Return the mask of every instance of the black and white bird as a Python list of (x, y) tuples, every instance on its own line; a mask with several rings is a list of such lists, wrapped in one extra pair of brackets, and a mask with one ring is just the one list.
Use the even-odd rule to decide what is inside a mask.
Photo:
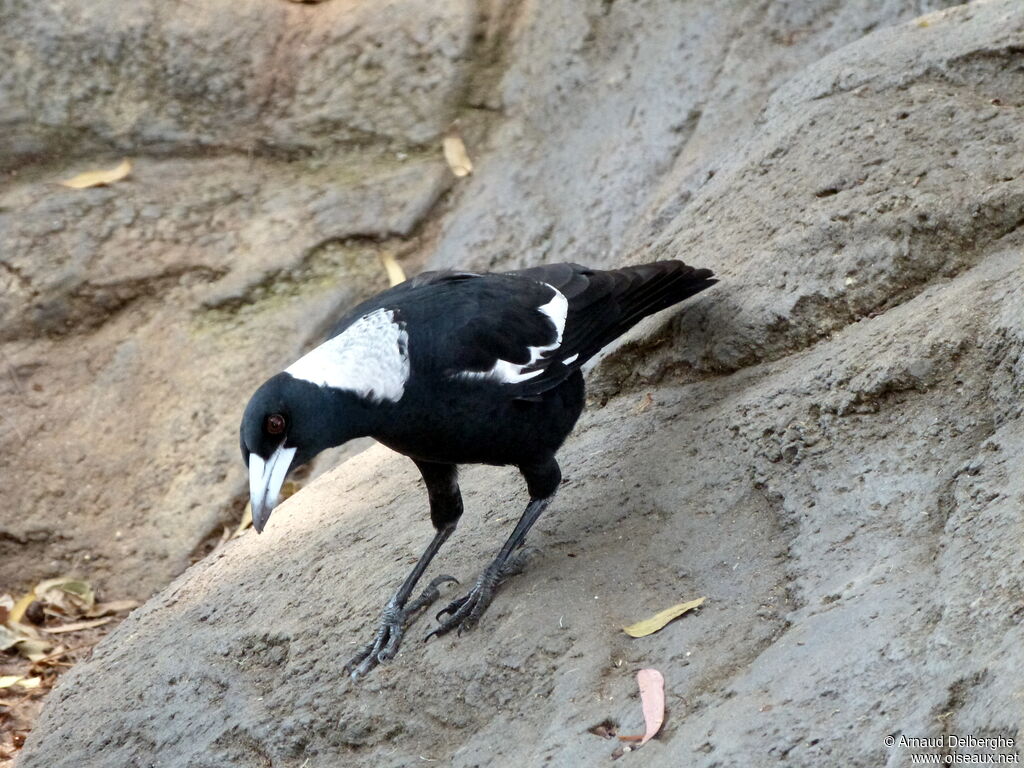
[(435, 535), (416, 565), (386, 605), (377, 633), (346, 667), (355, 678), (395, 655), (410, 617), (438, 596), (437, 586), (453, 577), (438, 576), (417, 600), (409, 601), (417, 582), (457, 524), (464, 509), (457, 478), (458, 464), (515, 465), (525, 479), (530, 500), (515, 529), (468, 593), (438, 612), (439, 626), (427, 637), (473, 626), (485, 610), (530, 529), (551, 502), (562, 479), (555, 455), (584, 408), (583, 364), (643, 318), (713, 286), (712, 272), (672, 260), (607, 271), (589, 269), (575, 264), (555, 264), (505, 273), (429, 272), (394, 287), (357, 306), (333, 328), (329, 339), (259, 387), (246, 407), (240, 429), (242, 455), (248, 466), (253, 525), (260, 532), (266, 524), (287, 474), (325, 449), (367, 435), (414, 460), (425, 481)]

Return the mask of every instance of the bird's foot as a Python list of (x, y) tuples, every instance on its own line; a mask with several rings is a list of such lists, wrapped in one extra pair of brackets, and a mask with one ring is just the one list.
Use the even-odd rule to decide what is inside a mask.
[(379, 664), (388, 662), (396, 655), (405, 630), (424, 608), (436, 601), (440, 596), (438, 587), (445, 582), (458, 582), (453, 576), (441, 575), (432, 580), (419, 596), (405, 606), (400, 606), (393, 597), (384, 609), (377, 632), (373, 640), (367, 644), (345, 665), (344, 670), (353, 680), (365, 675)]
[[(463, 596), (454, 600), (436, 614), (436, 618), (441, 624), (425, 637), (424, 641), (446, 634), (456, 628), (459, 634), (472, 629), (477, 625), (480, 617), (491, 603), (495, 590), (508, 576), (520, 573), (523, 569), (526, 561), (533, 554), (533, 550), (521, 550), (503, 561), (494, 561), (485, 569), (470, 592)], [(441, 622), (441, 617), (447, 614), (448, 618)]]

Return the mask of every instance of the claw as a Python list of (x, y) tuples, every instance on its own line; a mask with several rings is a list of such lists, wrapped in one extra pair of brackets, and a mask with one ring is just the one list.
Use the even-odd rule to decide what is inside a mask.
[[(445, 635), (454, 628), (460, 634), (475, 627), (480, 617), (489, 605), (496, 587), (507, 574), (503, 565), (492, 564), (483, 572), (471, 591), (466, 595), (454, 600), (436, 614), (435, 619), (440, 622), (438, 627), (433, 630), (424, 638), (425, 642), (436, 636)], [(448, 618), (442, 622), (441, 617), (447, 614)]]
[(440, 593), (438, 588), (443, 584), (448, 583), (459, 583), (458, 579), (449, 575), (443, 574), (434, 578), (418, 597), (405, 608), (407, 615), (411, 616), (440, 598)]
[(438, 599), (440, 595), (438, 587), (447, 582), (458, 582), (453, 576), (441, 575), (432, 580), (419, 596), (405, 607), (401, 607), (392, 599), (384, 609), (377, 632), (373, 640), (361, 648), (349, 662), (344, 665), (343, 670), (354, 680), (369, 673), (374, 667), (392, 660), (397, 653), (406, 628), (423, 608)]
[(435, 614), (435, 620), (440, 621), (441, 617), (446, 614), (454, 614), (470, 598), (471, 593), (454, 600)]

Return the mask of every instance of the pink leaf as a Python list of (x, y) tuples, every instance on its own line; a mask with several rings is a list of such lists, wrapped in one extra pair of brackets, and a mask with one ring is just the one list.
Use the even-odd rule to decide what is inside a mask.
[(663, 675), (657, 670), (653, 669), (642, 669), (637, 674), (643, 713), (646, 727), (645, 733), (640, 742), (641, 747), (658, 733), (664, 721), (665, 702), (664, 683)]

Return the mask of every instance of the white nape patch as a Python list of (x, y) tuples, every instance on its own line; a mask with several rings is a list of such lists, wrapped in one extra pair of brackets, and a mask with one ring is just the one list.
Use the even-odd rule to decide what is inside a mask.
[(530, 360), (524, 364), (517, 364), (499, 359), (490, 370), (478, 372), (474, 371), (463, 372), (458, 375), (464, 378), (475, 379), (493, 379), (501, 383), (514, 384), (529, 380), (543, 373), (544, 368), (524, 373), (525, 369), (535, 364), (546, 354), (558, 348), (562, 341), (568, 310), (568, 301), (562, 293), (549, 284), (544, 283), (556, 294), (549, 302), (536, 309), (548, 317), (554, 324), (557, 336), (554, 342), (548, 345), (527, 348), (530, 352)]
[(564, 365), (569, 365), (576, 361), (579, 356), (579, 353), (576, 353), (566, 358), (562, 361)]
[(384, 400), (395, 402), (401, 399), (410, 373), (408, 350), (408, 334), (403, 325), (395, 321), (393, 310), (378, 309), (357, 320), (343, 332), (318, 346), (287, 368), (285, 372), (296, 378), (318, 385), (349, 391), (377, 402)]

